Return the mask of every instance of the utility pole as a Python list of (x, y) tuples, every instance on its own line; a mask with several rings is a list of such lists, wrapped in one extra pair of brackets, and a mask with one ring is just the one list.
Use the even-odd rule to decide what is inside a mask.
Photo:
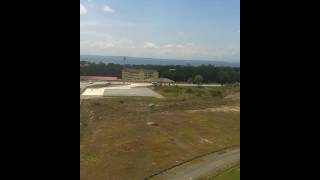
[(150, 120), (152, 111), (154, 110), (155, 105), (153, 104), (149, 104), (148, 107), (147, 118), (146, 122), (147, 120), (146, 124), (149, 125), (154, 125), (157, 124), (151, 121)]

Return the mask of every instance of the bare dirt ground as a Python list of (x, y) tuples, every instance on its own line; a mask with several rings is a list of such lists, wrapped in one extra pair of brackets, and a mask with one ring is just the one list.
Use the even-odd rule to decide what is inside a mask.
[(240, 112), (240, 107), (238, 106), (223, 106), (223, 107), (207, 108), (208, 109), (194, 110), (187, 110), (188, 113), (204, 112)]
[[(230, 146), (236, 146), (240, 144), (240, 112), (207, 111), (201, 112), (185, 113), (189, 110), (197, 110), (224, 107), (229, 107), (238, 106), (239, 101), (210, 96), (209, 92), (202, 96), (198, 96), (194, 93), (190, 94), (183, 92), (176, 92), (176, 88), (163, 94), (164, 88), (154, 90), (166, 97), (162, 99), (146, 97), (112, 97), (92, 99), (84, 99), (80, 106), (80, 180), (141, 180), (159, 171), (206, 153), (217, 151)], [(151, 120), (157, 124), (157, 126), (150, 126), (146, 125), (150, 103), (156, 105), (150, 115)], [(217, 89), (200, 89), (204, 91), (216, 90)]]
[(225, 97), (226, 99), (239, 100), (240, 100), (240, 92), (233, 94), (231, 94)]

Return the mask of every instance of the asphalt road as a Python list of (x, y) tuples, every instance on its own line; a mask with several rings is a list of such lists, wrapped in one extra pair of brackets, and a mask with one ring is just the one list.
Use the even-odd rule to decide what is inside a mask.
[(226, 169), (239, 163), (240, 161), (240, 150), (241, 149), (237, 148), (235, 149), (225, 150), (225, 151), (212, 154), (206, 156), (174, 168), (160, 175), (156, 176), (150, 179), (157, 180), (195, 180), (198, 178), (205, 177), (205, 176), (217, 173), (222, 170)]

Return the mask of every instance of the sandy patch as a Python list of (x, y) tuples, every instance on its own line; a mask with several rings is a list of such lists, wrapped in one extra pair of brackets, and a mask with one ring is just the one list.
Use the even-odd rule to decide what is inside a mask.
[(88, 88), (83, 92), (81, 96), (84, 97), (88, 98), (93, 97), (114, 96), (143, 96), (150, 97), (163, 98), (161, 95), (146, 87), (152, 86), (152, 84), (150, 83), (131, 83), (133, 84), (115, 85), (110, 86), (112, 87), (94, 88)]
[(221, 107), (211, 108), (199, 110), (187, 110), (188, 113), (206, 112), (240, 112), (240, 107), (238, 106), (225, 106)]

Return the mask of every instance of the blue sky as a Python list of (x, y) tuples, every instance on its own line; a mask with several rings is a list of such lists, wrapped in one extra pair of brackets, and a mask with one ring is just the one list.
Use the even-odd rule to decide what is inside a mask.
[(110, 55), (161, 58), (203, 60), (240, 61), (240, 0), (80, 0), (80, 54)]

